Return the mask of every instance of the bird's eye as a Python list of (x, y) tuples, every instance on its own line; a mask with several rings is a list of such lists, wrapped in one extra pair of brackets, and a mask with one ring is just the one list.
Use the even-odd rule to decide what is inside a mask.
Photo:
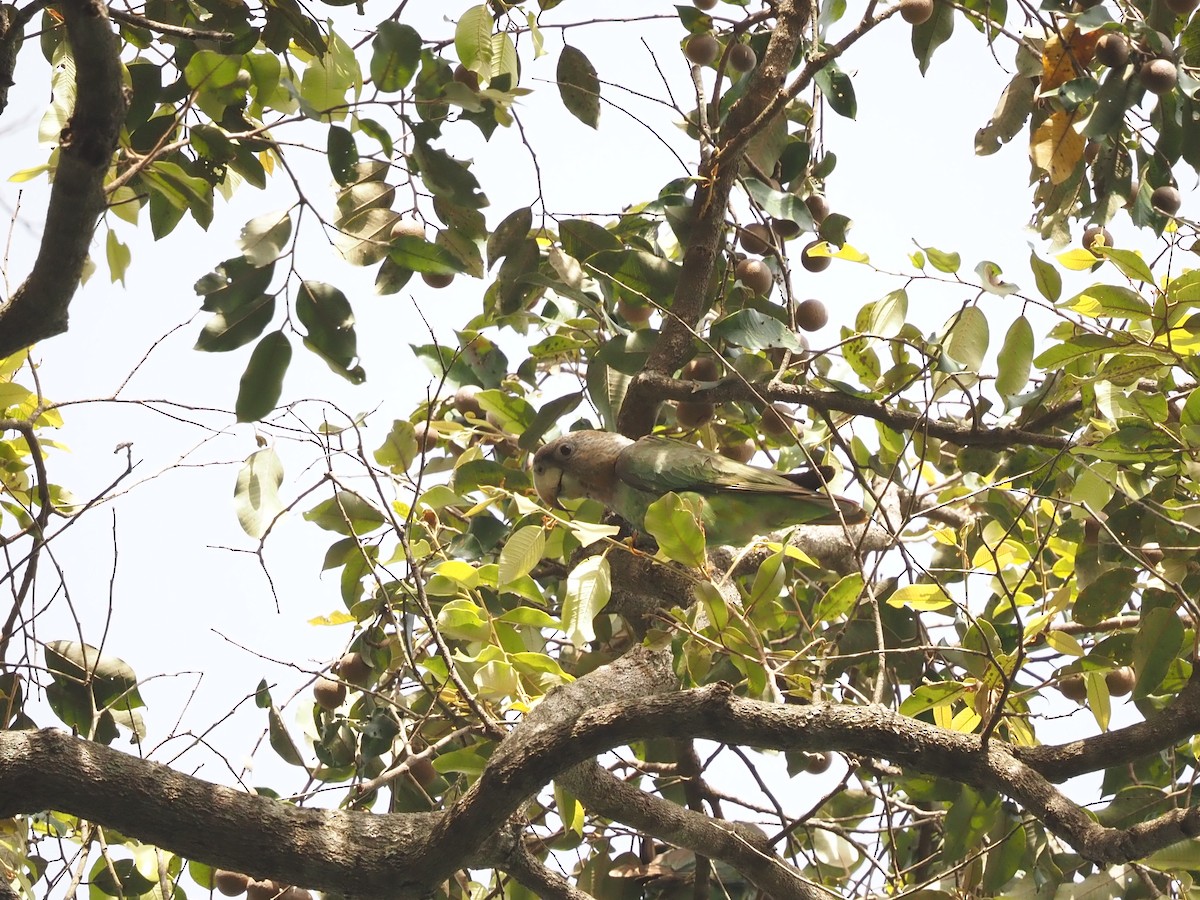
[(534, 465), (534, 471), (535, 475), (541, 475), (545, 473), (545, 466), (541, 464)]
[(560, 456), (565, 458), (571, 456), (573, 451), (573, 447), (568, 444), (564, 444), (559, 447), (559, 452)]

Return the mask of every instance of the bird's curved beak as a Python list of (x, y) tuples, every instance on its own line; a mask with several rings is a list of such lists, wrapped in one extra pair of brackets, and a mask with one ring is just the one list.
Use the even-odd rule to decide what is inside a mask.
[(558, 501), (561, 485), (562, 472), (559, 468), (540, 463), (533, 466), (533, 479), (536, 492), (543, 502), (552, 508), (561, 509), (563, 508)]

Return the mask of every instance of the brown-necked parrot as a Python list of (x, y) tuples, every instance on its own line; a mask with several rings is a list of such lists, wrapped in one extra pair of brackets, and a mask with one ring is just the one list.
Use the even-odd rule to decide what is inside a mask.
[(736, 462), (710, 450), (659, 436), (648, 436), (636, 441), (617, 434), (592, 430), (573, 431), (544, 445), (535, 454), (532, 467), (535, 489), (545, 503), (558, 507), (560, 499), (587, 498), (599, 501), (635, 528), (642, 529), (648, 506), (671, 491), (698, 502), (708, 545), (747, 545), (755, 536), (802, 524), (857, 524), (866, 520), (865, 511), (855, 502), (805, 486), (813, 482), (813, 473), (788, 474)]

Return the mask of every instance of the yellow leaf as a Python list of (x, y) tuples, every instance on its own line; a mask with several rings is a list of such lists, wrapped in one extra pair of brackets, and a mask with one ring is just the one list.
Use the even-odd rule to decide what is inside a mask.
[(1061, 110), (1056, 110), (1034, 131), (1031, 141), (1031, 158), (1036, 166), (1049, 174), (1052, 183), (1059, 184), (1067, 180), (1083, 158), (1085, 139), (1074, 127), (1075, 115)]
[(1077, 248), (1057, 255), (1056, 259), (1062, 267), (1075, 271), (1080, 271), (1088, 269), (1097, 264), (1100, 260), (1089, 250), (1081, 248)]
[(940, 586), (935, 584), (912, 584), (900, 588), (888, 598), (887, 604), (897, 608), (906, 606), (918, 611), (936, 611), (952, 605), (953, 601), (946, 594)]
[(1085, 655), (1083, 649), (1079, 643), (1072, 635), (1059, 631), (1050, 630), (1046, 634), (1046, 643), (1052, 648), (1061, 653), (1077, 657)]

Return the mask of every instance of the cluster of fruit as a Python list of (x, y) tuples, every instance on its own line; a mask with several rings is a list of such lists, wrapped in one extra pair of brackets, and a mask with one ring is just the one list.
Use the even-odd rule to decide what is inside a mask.
[(234, 897), (245, 893), (249, 900), (313, 900), (312, 895), (308, 890), (292, 886), (282, 886), (271, 880), (255, 880), (246, 875), (228, 870), (216, 869), (213, 875), (213, 885), (223, 896)]

